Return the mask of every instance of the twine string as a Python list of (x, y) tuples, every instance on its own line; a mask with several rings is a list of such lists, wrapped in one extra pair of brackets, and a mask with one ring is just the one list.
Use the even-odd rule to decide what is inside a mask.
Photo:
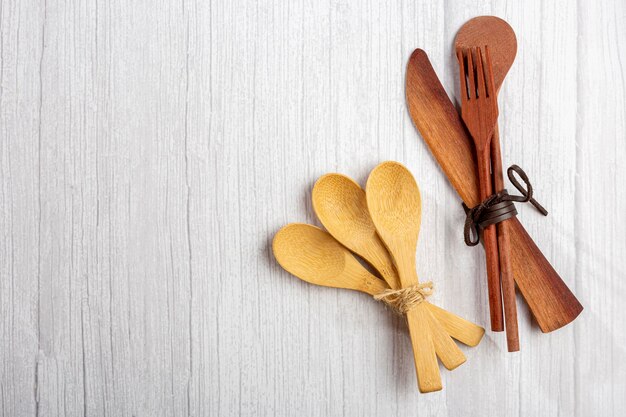
[(434, 290), (433, 282), (429, 281), (424, 283), (419, 284), (408, 287), (395, 290), (391, 289), (386, 290), (374, 296), (375, 300), (383, 302), (399, 314), (403, 315), (424, 301), (433, 294)]

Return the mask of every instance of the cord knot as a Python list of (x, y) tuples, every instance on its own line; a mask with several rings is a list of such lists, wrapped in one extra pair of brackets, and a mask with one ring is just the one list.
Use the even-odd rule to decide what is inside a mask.
[(384, 302), (386, 304), (399, 314), (404, 315), (410, 310), (414, 308), (433, 294), (434, 290), (433, 282), (427, 282), (412, 286), (395, 290), (391, 289), (386, 290), (374, 296), (375, 300)]
[[(478, 230), (483, 229), (493, 224), (499, 223), (517, 215), (517, 211), (513, 202), (529, 202), (546, 217), (548, 213), (547, 210), (533, 198), (533, 188), (526, 173), (518, 165), (512, 165), (507, 170), (507, 175), (510, 181), (522, 195), (510, 195), (506, 189), (492, 195), (488, 197), (470, 210), (463, 202), (463, 207), (466, 212), (466, 218), (464, 228), (464, 239), (467, 246), (476, 246), (479, 242), (479, 235)], [(525, 189), (515, 178), (514, 173), (518, 174), (527, 187)]]

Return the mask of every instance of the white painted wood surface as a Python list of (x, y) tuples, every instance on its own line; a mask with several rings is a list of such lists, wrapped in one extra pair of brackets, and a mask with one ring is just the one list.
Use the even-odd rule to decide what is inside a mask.
[[(3, 416), (386, 416), (390, 415), (475, 416), (622, 416), (626, 408), (626, 222), (626, 70), (626, 4), (622, 1), (383, 1), (147, 1), (129, 2), (1, 0), (0, 17), (0, 409)], [(523, 206), (522, 222), (587, 309), (575, 323), (550, 335), (541, 334), (521, 305), (521, 353), (506, 354), (504, 335), (489, 333), (479, 347), (465, 350), (469, 361), (453, 373), (442, 369), (445, 389), (437, 394), (418, 394), (405, 324), (363, 294), (310, 286), (281, 271), (271, 256), (270, 240), (280, 225), (295, 221), (317, 223), (310, 204), (311, 183), (324, 172), (338, 171), (364, 181), (370, 169), (387, 158), (403, 162), (413, 171), (423, 191), (423, 223), (417, 257), (420, 276), (437, 282), (436, 303), (484, 325), (488, 322), (483, 254), (462, 244), (460, 203), (411, 123), (404, 102), (404, 67), (413, 48), (425, 48), (449, 92), (455, 92), (456, 69), (451, 47), (456, 30), (472, 16), (491, 13), (507, 19), (518, 34), (519, 54), (500, 95), (504, 163), (519, 163), (535, 180), (538, 199), (551, 211), (548, 219)]]

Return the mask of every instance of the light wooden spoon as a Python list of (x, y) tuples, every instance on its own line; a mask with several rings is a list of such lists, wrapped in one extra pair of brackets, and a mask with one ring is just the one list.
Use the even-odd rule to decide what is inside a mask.
[(274, 237), (272, 245), (274, 255), (280, 265), (287, 271), (301, 279), (310, 283), (323, 286), (356, 290), (372, 295), (376, 295), (389, 288), (387, 284), (367, 271), (355, 258), (352, 254), (328, 233), (310, 224), (293, 223), (285, 226), (278, 231)]
[[(394, 260), (403, 289), (418, 284), (415, 261), (415, 254), (421, 219), (421, 199), (417, 185), (409, 171), (400, 164), (393, 162), (386, 162), (379, 165), (370, 173), (366, 187), (366, 198), (369, 212), (378, 233)], [(407, 313), (410, 334), (414, 349), (414, 357), (420, 390), (436, 389), (441, 384), (434, 347), (436, 338), (449, 350), (446, 355), (462, 355), (458, 347), (431, 314), (424, 302)]]
[[(368, 211), (365, 191), (354, 181), (350, 178), (339, 174), (328, 174), (319, 178), (313, 188), (312, 197), (313, 207), (319, 219), (333, 237), (350, 250), (365, 259), (372, 267), (376, 269), (393, 289), (401, 288), (400, 280), (389, 253), (377, 233), (373, 222)], [(473, 323), (428, 302), (424, 302), (430, 311), (452, 337), (469, 346), (477, 346), (484, 334), (484, 329)], [(450, 358), (440, 358), (446, 367), (454, 366), (457, 354)], [(437, 355), (445, 355), (446, 350), (435, 345)]]

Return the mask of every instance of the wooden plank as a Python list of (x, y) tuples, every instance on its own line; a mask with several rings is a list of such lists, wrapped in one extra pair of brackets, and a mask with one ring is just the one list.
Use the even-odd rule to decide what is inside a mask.
[(39, 67), (42, 51), (42, 27), (43, 15), (37, 6), (17, 1), (6, 1), (1, 4), (0, 19), (0, 361), (1, 365), (0, 378), (1, 392), (0, 409), (1, 415), (35, 415), (37, 408), (38, 349), (39, 322), (38, 318), (39, 252), (40, 215), (38, 154), (40, 145), (38, 125), (41, 93), (39, 74)]
[[(516, 163), (525, 169), (536, 188), (535, 196), (549, 211), (549, 217), (542, 217), (530, 204), (520, 208), (520, 220), (568, 287), (577, 295), (571, 258), (575, 250), (571, 237), (574, 232), (573, 209), (574, 184), (570, 180), (575, 173), (575, 144), (571, 139), (575, 134), (576, 106), (576, 79), (570, 68), (577, 61), (576, 46), (571, 40), (577, 36), (577, 11), (563, 2), (551, 4), (536, 3), (529, 8), (514, 7), (510, 15), (511, 23), (518, 33), (518, 57), (500, 97), (505, 104), (501, 125), (503, 156), (506, 165)], [(570, 383), (572, 376), (572, 358), (576, 355), (573, 335), (581, 317), (571, 324), (548, 335), (541, 334), (527, 311), (520, 310), (520, 325), (525, 327), (521, 342), (524, 347), (512, 368), (518, 379), (510, 379), (507, 400), (515, 405), (519, 413), (555, 415), (562, 412), (571, 413), (575, 403), (573, 388)], [(547, 367), (546, 357), (555, 367)]]
[(625, 360), (626, 330), (623, 325), (624, 309), (621, 301), (626, 294), (624, 255), (626, 251), (626, 225), (622, 218), (626, 208), (626, 195), (623, 189), (623, 180), (626, 170), (624, 163), (626, 156), (626, 74), (624, 68), (626, 53), (623, 43), (626, 33), (623, 23), (626, 12), (625, 2), (617, 0), (598, 3), (579, 3), (578, 40), (577, 93), (578, 97), (576, 142), (575, 211), (575, 255), (570, 259), (575, 268), (577, 290), (591, 308), (574, 332), (577, 358), (573, 371), (575, 395), (578, 400), (573, 415), (620, 415), (626, 407), (626, 375)]

